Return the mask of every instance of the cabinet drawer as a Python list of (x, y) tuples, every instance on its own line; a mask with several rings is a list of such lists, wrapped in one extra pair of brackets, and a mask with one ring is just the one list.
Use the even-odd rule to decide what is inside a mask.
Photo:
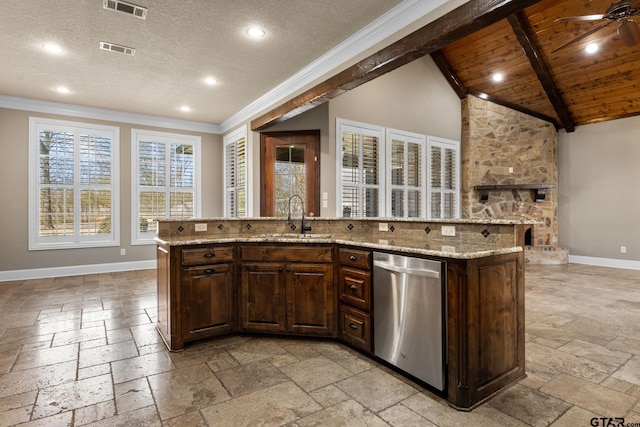
[(369, 271), (344, 267), (340, 267), (340, 300), (363, 310), (369, 311), (371, 308), (371, 274)]
[(356, 267), (367, 269), (371, 269), (371, 251), (363, 250), (340, 248), (339, 251), (339, 260), (341, 264)]
[(233, 246), (215, 247), (210, 247), (202, 247), (191, 249), (182, 249), (182, 265), (199, 265), (233, 261)]
[(271, 245), (265, 246), (242, 246), (240, 259), (243, 261), (264, 261), (287, 262), (312, 262), (317, 263), (332, 262), (333, 258), (333, 250), (331, 246), (283, 245), (279, 246)]
[(344, 341), (364, 350), (371, 352), (371, 319), (370, 315), (361, 311), (342, 304), (340, 310), (340, 338)]

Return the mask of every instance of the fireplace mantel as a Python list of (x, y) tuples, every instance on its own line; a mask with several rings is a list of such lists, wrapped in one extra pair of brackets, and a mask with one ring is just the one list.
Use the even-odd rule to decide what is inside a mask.
[(543, 202), (545, 199), (547, 190), (550, 189), (555, 188), (555, 184), (493, 184), (491, 185), (480, 185), (474, 186), (474, 189), (480, 192), (480, 202), (485, 203), (488, 199), (489, 195), (489, 191), (516, 190), (533, 190), (535, 193), (535, 202)]

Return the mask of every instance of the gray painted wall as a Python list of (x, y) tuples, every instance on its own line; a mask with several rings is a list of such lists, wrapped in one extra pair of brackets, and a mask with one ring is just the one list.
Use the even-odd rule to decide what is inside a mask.
[[(640, 116), (577, 127), (574, 133), (559, 132), (559, 242), (561, 246), (568, 248), (571, 255), (624, 260), (640, 260), (640, 229), (637, 218), (640, 210)], [(620, 253), (620, 246), (627, 246), (626, 254)]]

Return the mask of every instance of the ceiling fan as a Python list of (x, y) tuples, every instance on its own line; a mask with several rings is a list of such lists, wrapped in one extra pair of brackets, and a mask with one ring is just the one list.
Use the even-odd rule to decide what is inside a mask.
[(627, 46), (633, 46), (640, 43), (640, 30), (637, 23), (631, 18), (640, 14), (640, 7), (636, 8), (632, 7), (630, 0), (626, 0), (617, 2), (611, 5), (604, 14), (600, 14), (564, 17), (556, 19), (555, 22), (582, 21), (593, 21), (604, 20), (605, 22), (594, 27), (582, 34), (552, 51), (554, 53), (571, 45), (604, 28), (614, 22), (618, 22), (617, 32), (623, 42)]

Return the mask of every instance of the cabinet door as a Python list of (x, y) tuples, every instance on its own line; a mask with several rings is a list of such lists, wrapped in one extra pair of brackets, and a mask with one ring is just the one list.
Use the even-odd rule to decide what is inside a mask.
[(235, 327), (235, 315), (233, 279), (233, 264), (217, 264), (187, 268), (183, 269), (183, 285), (182, 289), (183, 305), (183, 341), (198, 339), (217, 335), (233, 331)]
[(276, 263), (241, 263), (240, 316), (241, 326), (243, 330), (261, 332), (285, 332), (285, 303), (284, 268), (282, 264)]
[(287, 318), (287, 331), (311, 335), (333, 336), (335, 332), (333, 268), (333, 264), (288, 264), (286, 268)]

